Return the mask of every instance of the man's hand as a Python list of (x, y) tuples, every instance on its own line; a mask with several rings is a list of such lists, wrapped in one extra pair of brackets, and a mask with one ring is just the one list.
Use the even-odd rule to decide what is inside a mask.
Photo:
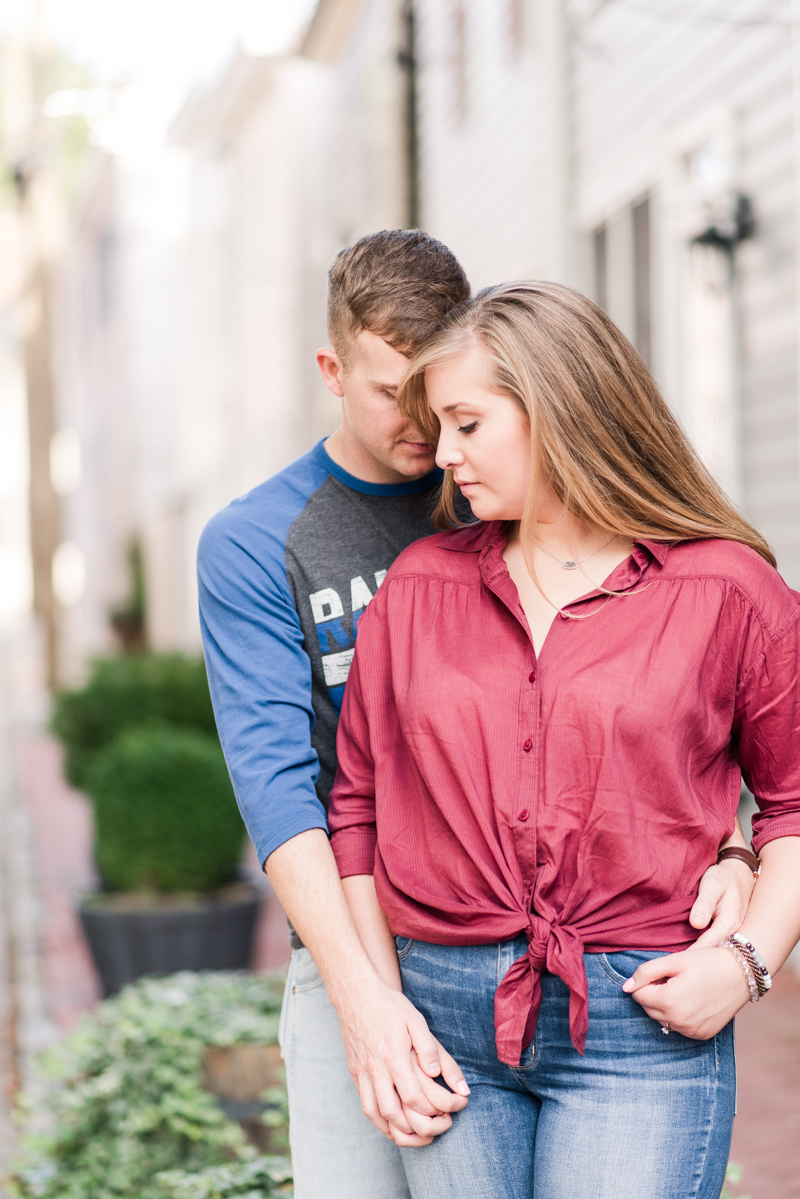
[[(378, 905), (372, 876), (358, 876), (345, 882), (367, 901), (360, 918), (361, 936), (351, 915), (326, 833), (315, 828), (290, 839), (271, 854), (265, 869), (289, 918), (312, 955), (338, 1013), (349, 1065), (366, 1114), (381, 1131), (401, 1145), (425, 1145), (452, 1125), (450, 1113), (465, 1107), (469, 1089), (458, 1066), (431, 1034), (424, 1018), (402, 994), (395, 944)], [(371, 943), (374, 959), (365, 952), (362, 935)], [(450, 1090), (432, 1081), (440, 1075)]]
[(724, 938), (739, 930), (745, 918), (755, 885), (755, 880), (752, 870), (743, 862), (737, 859), (728, 859), (717, 865), (711, 866), (702, 877), (697, 898), (688, 919), (694, 929), (706, 929), (692, 948), (697, 949), (718, 946)]
[(669, 1023), (670, 1029), (694, 1039), (707, 1039), (717, 1034), (750, 999), (749, 989), (743, 972), (731, 953), (722, 948), (693, 949), (649, 961), (640, 966), (623, 987), (644, 1009), (648, 1015), (661, 1024)]
[[(452, 1124), (451, 1113), (466, 1107), (469, 1090), (459, 1066), (431, 1034), (424, 1018), (400, 992), (390, 987), (376, 975), (373, 982), (355, 996), (340, 998), (337, 1005), (350, 1070), (358, 1089), (365, 1114), (390, 1139), (403, 1146), (429, 1145), (435, 1136), (447, 1131)], [(432, 1080), (440, 1076), (450, 1090)]]

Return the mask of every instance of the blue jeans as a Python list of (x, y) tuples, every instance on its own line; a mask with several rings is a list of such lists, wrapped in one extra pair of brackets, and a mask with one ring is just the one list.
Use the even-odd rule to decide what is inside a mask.
[(621, 987), (641, 962), (663, 955), (644, 951), (584, 955), (589, 995), (589, 1031), (583, 1058), (569, 1039), (568, 988), (555, 975), (543, 974), (541, 1010), (533, 1043), (525, 1050), (518, 1069), (498, 1062), (494, 1038), (494, 992), (514, 960), (528, 949), (524, 936), (501, 944), (449, 948), (399, 937), (397, 943), (405, 994), (425, 1017), (432, 1032), (458, 1061), (472, 1092), (467, 1108), (455, 1115), (452, 1129), (426, 1147), (401, 1150), (413, 1199), (719, 1199), (730, 1145), (735, 1099), (733, 1021), (709, 1041), (692, 1040), (672, 1031), (668, 1036)]

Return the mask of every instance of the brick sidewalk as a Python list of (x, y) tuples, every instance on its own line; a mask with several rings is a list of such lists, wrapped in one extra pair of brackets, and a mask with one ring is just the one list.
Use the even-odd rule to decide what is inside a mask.
[[(62, 1030), (71, 1027), (82, 1011), (90, 1009), (99, 997), (99, 985), (74, 912), (73, 897), (93, 883), (90, 816), (84, 798), (64, 783), (60, 771), (60, 750), (50, 738), (40, 736), (27, 739), (24, 755), (24, 782), (33, 823), (37, 872), (41, 889), (43, 955), (51, 1014)], [(737, 1019), (737, 1050), (739, 1089), (739, 1110), (734, 1131), (732, 1158), (745, 1168), (744, 1182), (736, 1193), (756, 1199), (800, 1199), (800, 979), (788, 968), (776, 980), (774, 989), (761, 1005), (748, 1005)], [(262, 874), (265, 896), (253, 964), (258, 969), (284, 964), (289, 954), (287, 925), (280, 906)], [(253, 854), (250, 861), (257, 879), (257, 865)]]
[(776, 977), (772, 991), (757, 1005), (746, 1005), (736, 1020), (738, 1092), (738, 1114), (735, 1122), (731, 1158), (744, 1167), (744, 1178), (736, 1193), (759, 1199), (800, 1199), (800, 980), (792, 969), (786, 968)]

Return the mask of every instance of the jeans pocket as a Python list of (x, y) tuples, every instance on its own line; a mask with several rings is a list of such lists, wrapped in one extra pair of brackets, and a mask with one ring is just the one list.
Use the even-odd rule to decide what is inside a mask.
[(292, 964), (292, 994), (303, 993), (317, 989), (324, 985), (322, 977), (308, 949), (294, 950)]
[(417, 943), (414, 939), (401, 936), (395, 938), (397, 948), (398, 960), (403, 963), (407, 958)]
[(633, 975), (638, 967), (648, 961), (669, 955), (660, 951), (636, 950), (629, 950), (609, 953), (600, 953), (596, 955), (600, 965), (607, 976), (621, 988), (624, 982)]

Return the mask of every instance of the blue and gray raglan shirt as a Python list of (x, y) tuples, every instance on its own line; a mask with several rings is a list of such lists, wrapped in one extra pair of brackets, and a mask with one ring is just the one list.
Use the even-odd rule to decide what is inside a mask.
[(215, 515), (203, 531), (198, 552), (199, 599), (202, 636), (216, 721), (240, 809), (261, 863), (289, 838), (312, 828), (326, 829), (326, 807), (336, 768), (336, 726), (355, 643), (358, 621), (399, 553), (414, 541), (433, 532), (432, 517), (441, 476), (438, 470), (414, 482), (379, 486), (356, 479), (333, 462), (321, 441), (307, 454)]

